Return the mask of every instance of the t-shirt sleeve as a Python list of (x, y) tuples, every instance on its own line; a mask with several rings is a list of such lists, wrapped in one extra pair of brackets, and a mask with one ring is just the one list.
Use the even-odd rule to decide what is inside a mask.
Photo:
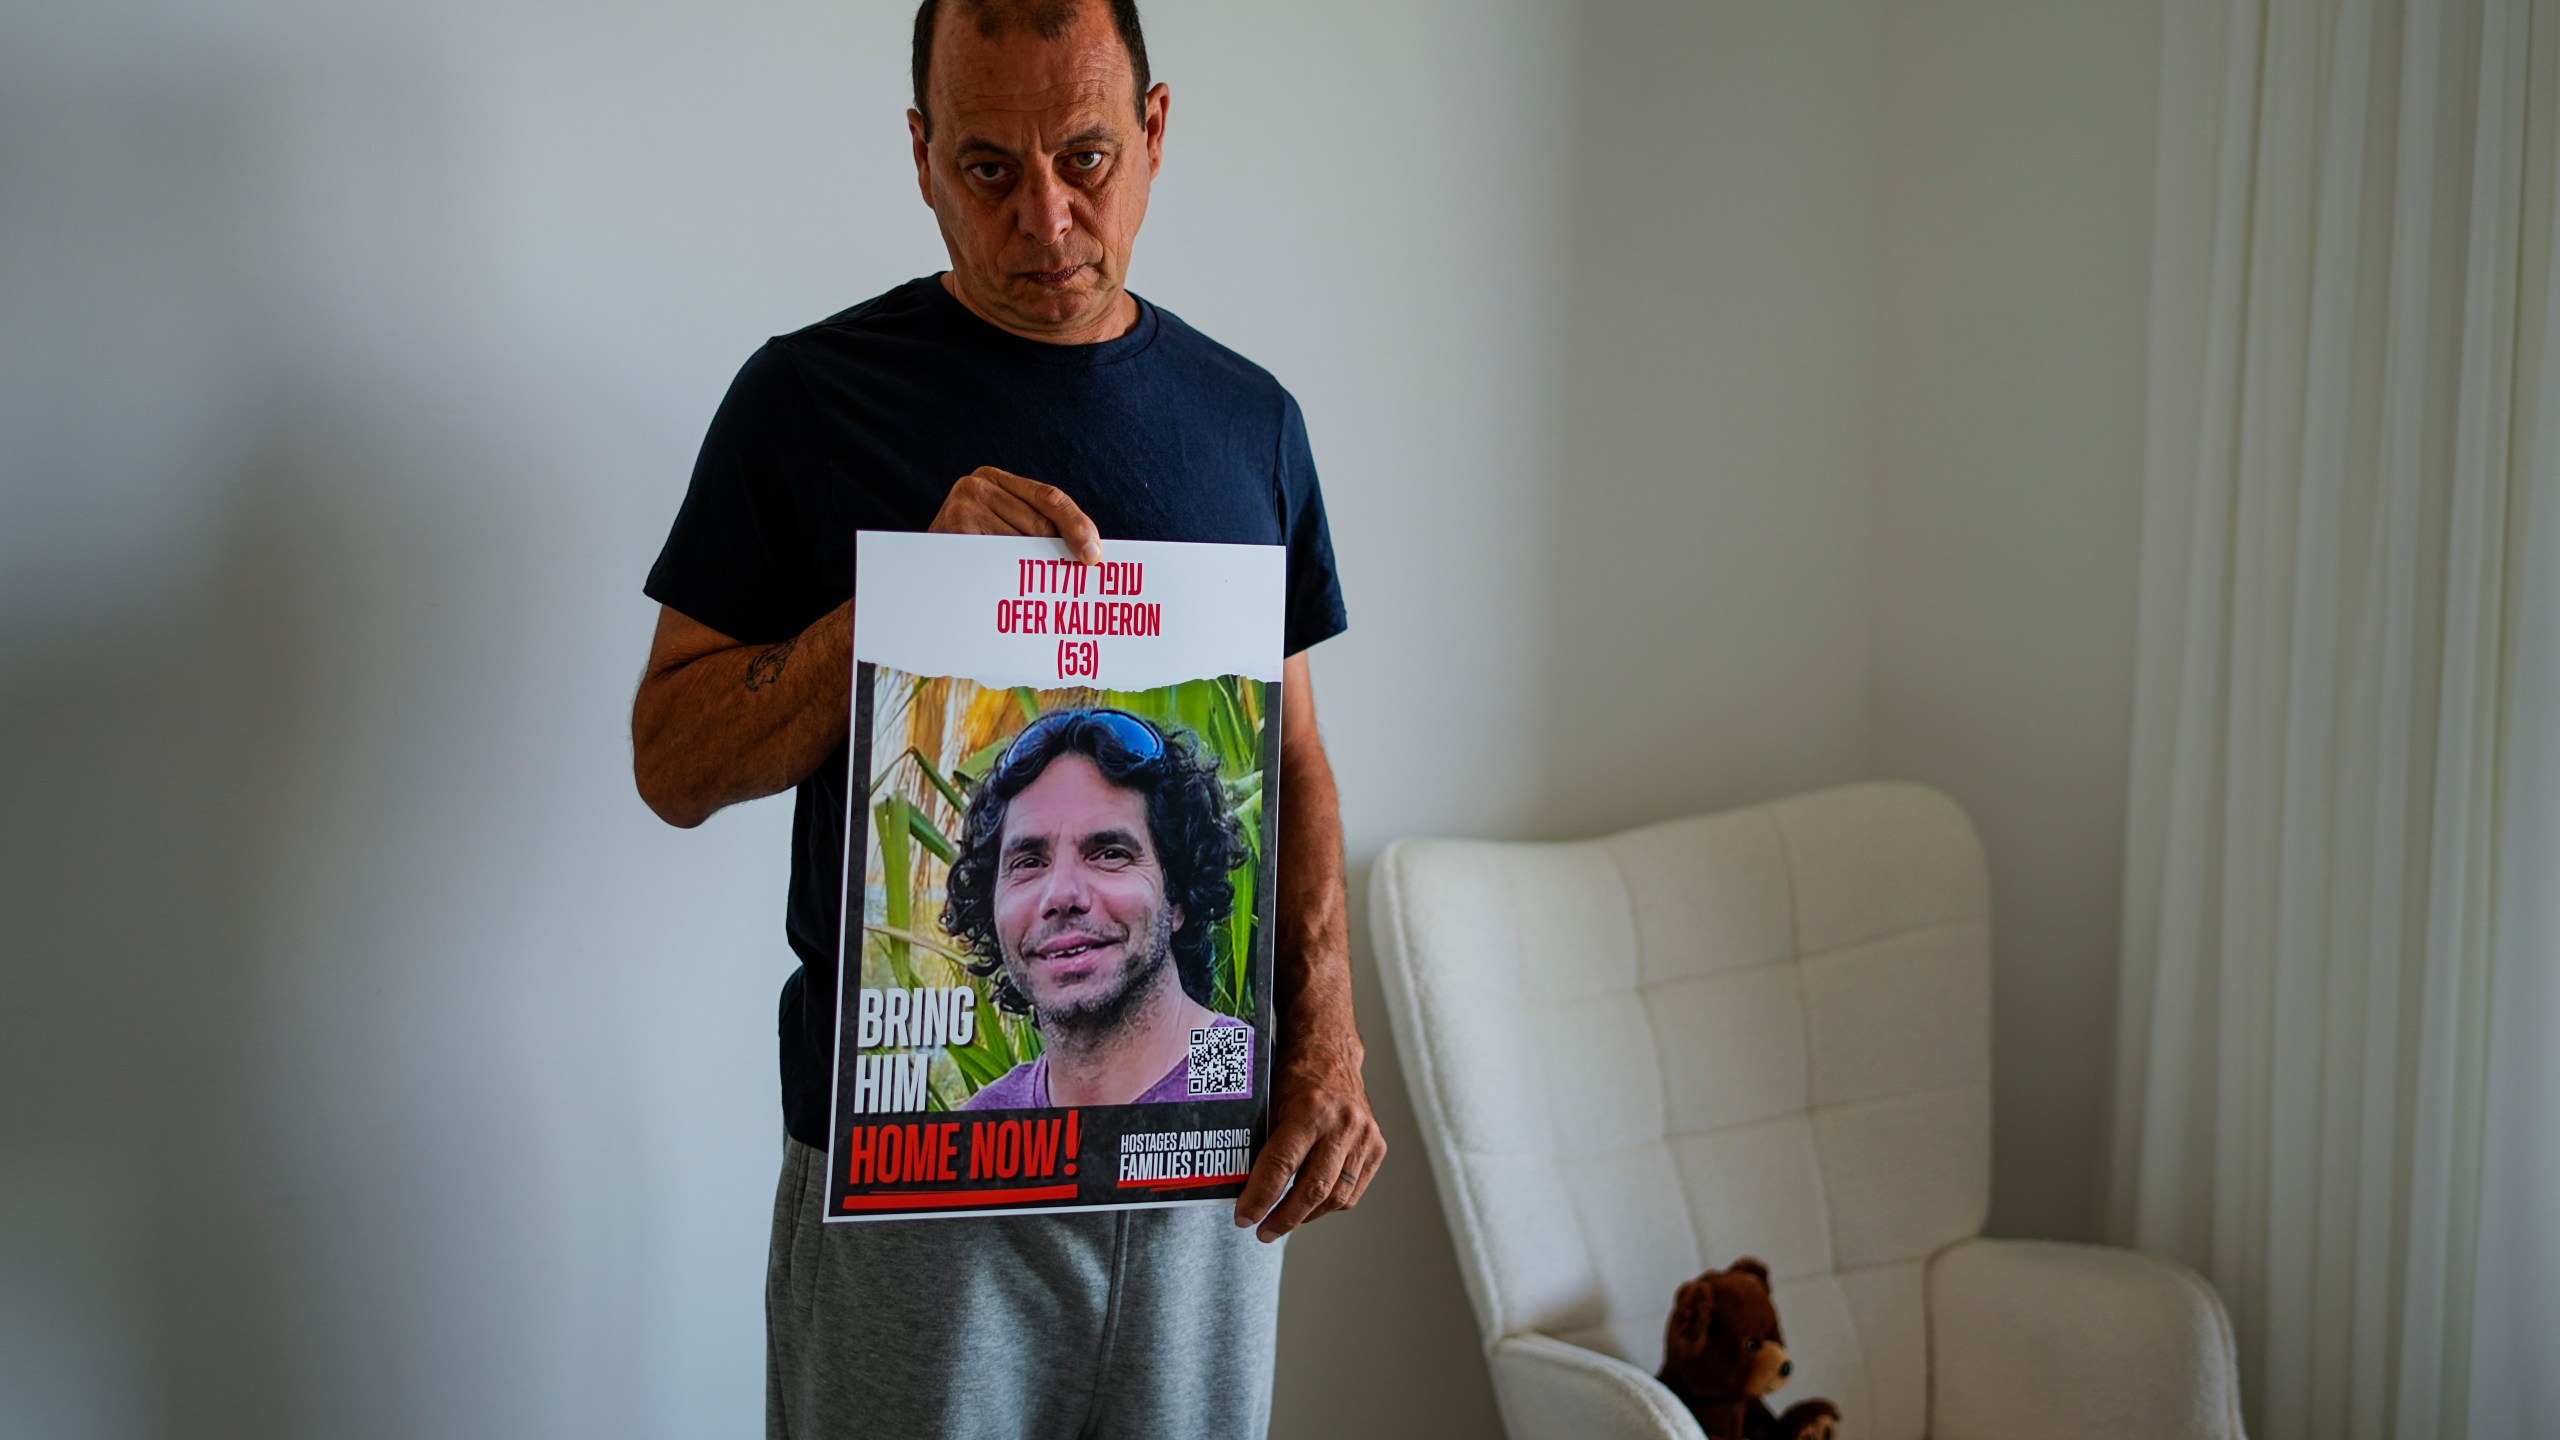
[(1346, 630), (1347, 618), (1322, 497), (1303, 416), (1293, 396), (1286, 400), (1277, 462), (1279, 498), (1287, 550), (1285, 652), (1294, 655)]
[(685, 499), (643, 589), (651, 598), (737, 641), (759, 643), (790, 638), (833, 606), (817, 588), (796, 495), (808, 467), (819, 462), (807, 387), (781, 343), (769, 340), (742, 367), (716, 411), (699, 452)]

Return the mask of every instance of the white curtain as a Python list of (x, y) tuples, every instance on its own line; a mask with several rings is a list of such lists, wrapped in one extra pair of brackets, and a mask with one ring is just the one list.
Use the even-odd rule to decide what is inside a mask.
[(2551, 230), (2560, 0), (2170, 0), (2163, 73), (2146, 505), (2110, 1223), (2115, 1240), (2196, 1265), (2226, 1296), (2241, 1343), (2247, 1417), (2260, 1440), (2560, 1435), (2557, 1246), (2560, 1242), (2560, 985), (2554, 977), (2560, 883), (2560, 675), (2553, 674), (2556, 431)]

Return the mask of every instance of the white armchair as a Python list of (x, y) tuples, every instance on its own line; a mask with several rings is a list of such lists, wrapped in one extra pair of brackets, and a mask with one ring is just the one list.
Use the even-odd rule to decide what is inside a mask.
[(1927, 787), (1879, 781), (1567, 845), (1405, 840), (1387, 848), (1372, 874), (1372, 916), (1391, 1021), (1512, 1440), (1695, 1440), (1685, 1407), (1652, 1378), (1674, 1288), (1699, 1271), (1750, 1253), (1768, 1263), (1796, 1374), (1773, 1404), (1824, 1394), (1841, 1406), (1843, 1440), (2189, 1437), (2239, 1440), (2235, 1355), (2219, 1298), (2191, 1272), (2126, 1251), (1978, 1238), (1990, 1189), (1988, 886), (1978, 840), (1959, 807)]

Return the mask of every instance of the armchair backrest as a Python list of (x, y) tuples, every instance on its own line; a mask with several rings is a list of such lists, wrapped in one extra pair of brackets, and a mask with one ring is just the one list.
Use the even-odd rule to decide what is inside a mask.
[(1979, 841), (1962, 811), (1940, 792), (1908, 783), (1871, 781), (1567, 845), (1415, 840), (1390, 845), (1372, 873), (1372, 924), (1399, 1051), (1484, 1342), (1532, 1330), (1655, 1369), (1673, 1289), (1691, 1275), (1749, 1253), (1768, 1263), (1797, 1376), (1774, 1401), (1825, 1393), (1841, 1405), (1855, 1434), (1880, 1440), (1924, 1434), (1928, 1398), (1923, 1265), (1939, 1247), (1979, 1233), (1990, 1188), (1988, 890)]

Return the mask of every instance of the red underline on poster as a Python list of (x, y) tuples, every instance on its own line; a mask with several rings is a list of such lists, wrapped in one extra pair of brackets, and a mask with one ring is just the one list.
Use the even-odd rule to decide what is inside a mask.
[(919, 1192), (846, 1196), (839, 1201), (843, 1210), (906, 1210), (967, 1205), (1071, 1199), (1078, 1195), (1079, 1187), (1073, 1183), (1059, 1185), (958, 1191)]
[(1131, 1179), (1118, 1181), (1118, 1188), (1132, 1188), (1161, 1189), (1166, 1188), (1193, 1188), (1225, 1184), (1239, 1183), (1247, 1179), (1247, 1174), (1198, 1176), (1176, 1179)]

